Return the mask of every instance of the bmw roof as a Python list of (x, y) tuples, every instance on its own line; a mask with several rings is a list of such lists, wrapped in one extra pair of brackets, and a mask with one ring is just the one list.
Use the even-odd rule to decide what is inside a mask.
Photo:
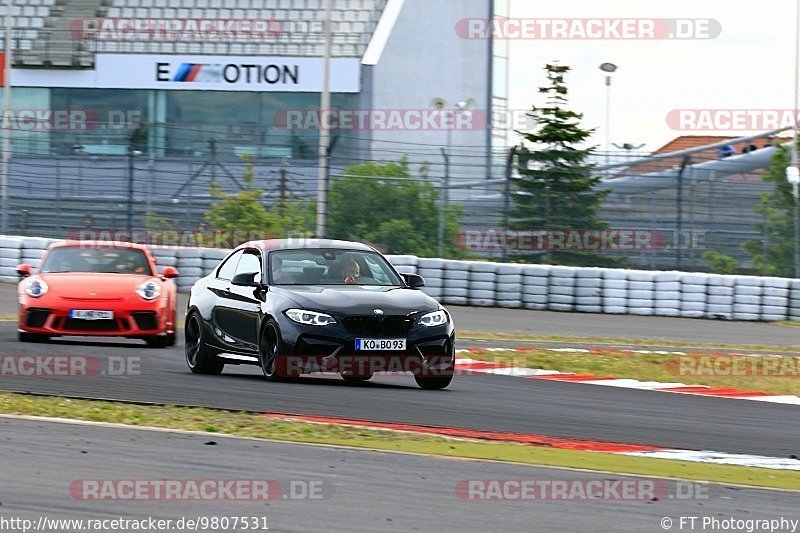
[(300, 237), (298, 238), (262, 240), (245, 242), (236, 248), (255, 248), (266, 251), (281, 250), (306, 249), (339, 249), (369, 251), (376, 251), (373, 247), (362, 243), (349, 241)]

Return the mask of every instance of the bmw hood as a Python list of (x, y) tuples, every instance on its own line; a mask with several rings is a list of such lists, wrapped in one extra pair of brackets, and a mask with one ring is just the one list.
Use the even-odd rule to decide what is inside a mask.
[(374, 315), (377, 308), (385, 315), (406, 315), (412, 313), (433, 311), (440, 308), (438, 302), (419, 290), (394, 287), (366, 286), (349, 286), (323, 287), (299, 286), (290, 288), (279, 288), (271, 289), (293, 300), (305, 309), (325, 312), (334, 315)]

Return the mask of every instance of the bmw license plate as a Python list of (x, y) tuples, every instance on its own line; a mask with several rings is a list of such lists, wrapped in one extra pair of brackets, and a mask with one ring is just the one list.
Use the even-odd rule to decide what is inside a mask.
[(69, 318), (79, 319), (86, 320), (106, 320), (113, 319), (114, 315), (113, 311), (103, 310), (71, 310), (69, 313)]
[(406, 339), (356, 339), (355, 348), (358, 351), (406, 351)]

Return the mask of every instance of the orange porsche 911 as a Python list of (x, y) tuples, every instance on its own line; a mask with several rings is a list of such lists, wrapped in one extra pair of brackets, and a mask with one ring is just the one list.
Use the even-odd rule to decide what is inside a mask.
[(94, 241), (62, 241), (49, 246), (35, 272), (28, 264), (19, 265), (17, 272), (23, 277), (18, 288), (19, 311), (18, 336), (20, 341), (35, 342), (58, 336), (108, 336), (142, 339), (152, 348), (175, 345), (176, 287), (171, 279), (179, 275), (174, 267), (166, 267), (161, 276), (157, 272), (155, 262), (145, 246), (126, 243)]

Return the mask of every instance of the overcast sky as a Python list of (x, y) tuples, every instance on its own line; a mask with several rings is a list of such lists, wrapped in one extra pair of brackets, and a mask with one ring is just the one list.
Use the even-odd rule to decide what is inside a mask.
[(611, 93), (611, 142), (645, 144), (644, 151), (653, 151), (680, 134), (745, 135), (740, 131), (677, 131), (667, 126), (666, 117), (671, 109), (790, 109), (794, 107), (795, 73), (795, 29), (797, 0), (560, 0), (511, 0), (511, 18), (706, 18), (718, 21), (722, 29), (720, 37), (706, 40), (513, 40), (510, 44), (510, 108), (528, 110), (533, 102), (542, 103), (535, 89), (545, 84), (543, 66), (554, 59), (574, 68), (567, 78), (571, 108), (584, 113), (584, 126), (598, 128), (593, 141), (602, 149), (605, 143), (605, 74), (599, 70), (600, 63), (613, 62), (620, 68), (613, 74)]

